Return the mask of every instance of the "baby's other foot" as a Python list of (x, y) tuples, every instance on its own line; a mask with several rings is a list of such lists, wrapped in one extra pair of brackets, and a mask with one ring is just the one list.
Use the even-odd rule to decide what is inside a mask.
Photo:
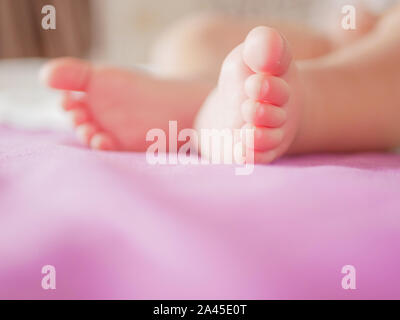
[[(60, 58), (50, 62), (42, 69), (42, 79), (48, 86), (65, 91), (63, 103), (63, 107), (72, 117), (78, 136), (83, 143), (95, 149), (108, 150), (137, 151), (145, 151), (152, 142), (145, 141), (148, 131), (155, 128), (162, 129), (168, 136), (168, 129), (169, 121), (177, 121), (179, 129), (191, 127), (196, 113), (204, 99), (210, 89), (208, 85), (186, 81), (173, 81), (159, 79), (145, 73), (106, 67), (94, 66), (88, 62), (71, 58)], [(79, 96), (74, 92), (80, 92)]]
[[(254, 129), (254, 146), (245, 146), (247, 156), (254, 152), (254, 161), (258, 163), (268, 163), (287, 152), (296, 137), (303, 112), (303, 92), (296, 65), (292, 60), (291, 51), (287, 42), (276, 30), (266, 27), (257, 27), (249, 33), (244, 43), (240, 45), (231, 52), (225, 60), (222, 68), (217, 89), (212, 93), (198, 114), (196, 122), (196, 128), (200, 133), (202, 129), (242, 129), (241, 137), (245, 136), (244, 129)], [(213, 157), (214, 148), (205, 148), (201, 142), (201, 154), (209, 159)], [(225, 159), (226, 146), (222, 146), (220, 151)], [(242, 144), (246, 144), (246, 140), (242, 138)]]

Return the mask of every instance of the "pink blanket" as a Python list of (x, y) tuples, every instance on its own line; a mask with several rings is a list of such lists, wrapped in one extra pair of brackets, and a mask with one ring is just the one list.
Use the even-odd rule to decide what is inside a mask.
[[(149, 166), (143, 154), (94, 152), (79, 146), (72, 135), (47, 132), (25, 132), (3, 127), (0, 131), (0, 298), (63, 299), (67, 298), (178, 299), (255, 299), (400, 298), (400, 155), (372, 154), (332, 156), (325, 155), (288, 158), (269, 166), (257, 166), (251, 176), (235, 176), (231, 166)], [(56, 289), (42, 289), (42, 268), (46, 265), (55, 266)], [(355, 273), (351, 275), (357, 289), (343, 289), (342, 280), (346, 275), (341, 272), (344, 265), (354, 266)]]

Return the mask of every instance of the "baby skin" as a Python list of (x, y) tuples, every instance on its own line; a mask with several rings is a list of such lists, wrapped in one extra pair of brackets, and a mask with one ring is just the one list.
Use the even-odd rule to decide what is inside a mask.
[[(400, 37), (393, 32), (399, 28), (398, 8), (380, 19), (369, 33), (342, 48), (333, 51), (323, 56), (303, 61), (293, 61), (290, 43), (276, 29), (265, 27), (256, 27), (249, 33), (243, 43), (236, 47), (224, 60), (216, 89), (212, 80), (196, 80), (162, 79), (146, 73), (96, 66), (84, 61), (68, 58), (53, 60), (42, 69), (42, 79), (48, 86), (65, 91), (63, 106), (72, 116), (78, 135), (82, 142), (94, 149), (106, 150), (143, 151), (147, 150), (146, 134), (150, 129), (159, 128), (168, 133), (168, 121), (176, 120), (180, 129), (188, 128), (203, 129), (254, 129), (254, 145), (245, 147), (254, 149), (255, 163), (268, 163), (285, 154), (313, 152), (348, 152), (372, 150), (385, 150), (400, 145), (400, 112), (398, 83), (400, 83)], [(210, 150), (200, 150), (202, 156), (211, 157)]]
[[(93, 149), (106, 150), (135, 151), (145, 151), (149, 145), (146, 141), (146, 133), (153, 128), (159, 128), (168, 133), (168, 121), (177, 121), (180, 129), (190, 128), (197, 111), (211, 88), (209, 83), (174, 80), (163, 80), (142, 72), (97, 66), (93, 66), (85, 61), (69, 58), (61, 58), (49, 62), (41, 71), (41, 80), (52, 88), (65, 91), (62, 104), (63, 108), (68, 112), (76, 129), (77, 135), (80, 141)], [(82, 93), (77, 96), (76, 92)]]
[[(217, 129), (222, 130), (226, 128), (244, 130), (240, 136), (245, 137), (245, 129), (254, 129), (254, 139), (250, 150), (246, 150), (244, 154), (249, 154), (254, 150), (254, 159), (256, 163), (268, 163), (287, 152), (297, 135), (302, 117), (304, 106), (304, 93), (301, 84), (296, 64), (292, 60), (292, 56), (289, 44), (276, 30), (266, 27), (256, 27), (248, 35), (244, 42), (233, 50), (224, 61), (216, 91), (210, 96), (198, 114), (195, 124), (195, 129)], [(211, 148), (201, 150), (203, 156), (210, 157)], [(247, 141), (243, 138), (241, 142), (245, 145)], [(220, 152), (224, 151), (222, 144)]]

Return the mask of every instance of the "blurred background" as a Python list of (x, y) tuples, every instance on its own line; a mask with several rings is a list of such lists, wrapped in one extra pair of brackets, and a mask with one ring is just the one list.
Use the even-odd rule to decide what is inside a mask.
[[(204, 12), (214, 12), (245, 17), (262, 18), (267, 24), (270, 18), (275, 21), (284, 20), (292, 20), (307, 24), (319, 31), (328, 25), (327, 17), (337, 16), (342, 5), (361, 1), (372, 9), (378, 12), (397, 0), (170, 0), (166, 1), (132, 0), (0, 0), (0, 125), (9, 124), (26, 128), (49, 128), (53, 129), (68, 128), (68, 122), (59, 107), (59, 93), (44, 88), (38, 81), (38, 72), (45, 59), (62, 56), (72, 56), (92, 59), (114, 65), (131, 67), (148, 64), (151, 49), (160, 37), (185, 17), (192, 17)], [(44, 5), (53, 5), (56, 9), (56, 30), (43, 30), (41, 22), (44, 16), (41, 11)], [(202, 61), (202, 53), (198, 52), (199, 57)], [(224, 40), (229, 41), (228, 36)]]
[[(31, 57), (44, 57), (69, 56), (92, 57), (121, 65), (132, 65), (146, 63), (149, 55), (149, 51), (156, 38), (169, 26), (185, 16), (201, 12), (220, 12), (239, 15), (254, 16), (259, 16), (267, 18), (299, 20), (303, 22), (320, 28), (322, 22), (334, 5), (349, 4), (355, 0), (178, 0), (158, 1), (136, 0), (0, 0), (0, 58)], [(41, 12), (42, 7), (49, 4), (54, 5), (57, 11), (57, 30), (42, 30), (41, 25), (41, 20), (44, 16)], [(368, 5), (377, 8), (382, 4), (391, 0), (361, 0)]]

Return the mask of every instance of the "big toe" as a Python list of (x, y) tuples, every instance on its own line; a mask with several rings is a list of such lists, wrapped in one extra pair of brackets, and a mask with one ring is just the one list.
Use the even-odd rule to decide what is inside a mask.
[(292, 54), (288, 43), (279, 32), (272, 28), (261, 26), (253, 29), (248, 35), (244, 43), (243, 58), (248, 67), (255, 72), (266, 73), (277, 76), (284, 75), (289, 68), (292, 58)]
[(91, 64), (83, 60), (72, 58), (60, 58), (52, 60), (43, 66), (40, 72), (40, 80), (46, 85), (52, 88), (57, 89), (76, 91), (85, 91), (89, 83), (89, 82), (92, 69)]

